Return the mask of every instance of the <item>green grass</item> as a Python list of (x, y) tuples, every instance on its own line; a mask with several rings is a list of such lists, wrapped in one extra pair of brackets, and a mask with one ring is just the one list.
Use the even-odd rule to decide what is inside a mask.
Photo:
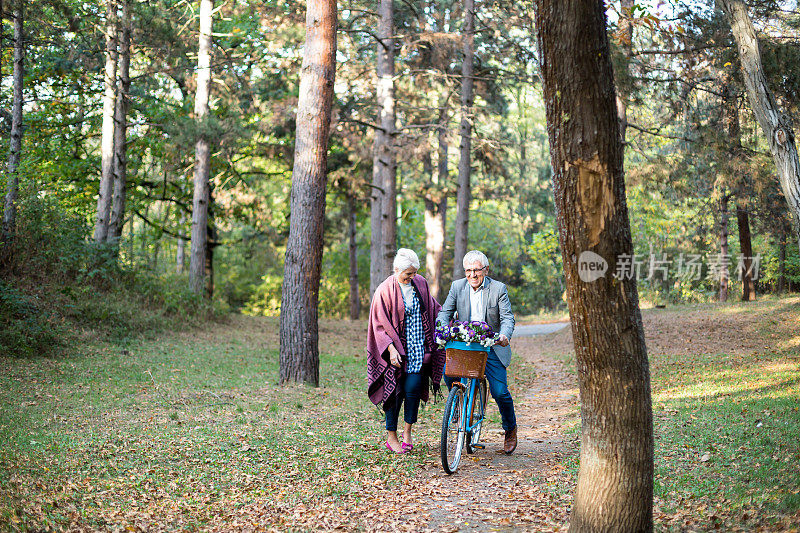
[[(365, 361), (350, 350), (321, 354), (321, 388), (302, 386), (278, 387), (277, 350), (264, 345), (257, 332), (244, 332), (232, 326), (214, 325), (211, 332), (170, 335), (128, 342), (125, 347), (106, 343), (91, 343), (69, 357), (60, 359), (0, 359), (0, 432), (5, 437), (0, 448), (0, 524), (19, 531), (72, 524), (99, 527), (144, 524), (148, 518), (169, 528), (190, 529), (203, 527), (257, 501), (269, 501), (279, 523), (281, 509), (343, 494), (356, 498), (365, 483), (385, 483), (408, 474), (423, 460), (421, 455), (394, 457), (379, 450), (383, 415), (369, 403), (364, 391)], [(252, 319), (261, 328), (275, 328), (275, 321)], [(436, 417), (432, 409), (426, 409), (421, 417)], [(433, 419), (423, 425), (435, 426)]]
[[(415, 430), (415, 453), (404, 456), (390, 455), (382, 448), (383, 416), (366, 398), (362, 323), (322, 322), (320, 387), (278, 386), (277, 322), (273, 319), (235, 317), (227, 323), (207, 323), (203, 330), (126, 338), (118, 343), (93, 338), (61, 358), (0, 358), (0, 530), (88, 528), (207, 529), (220, 525), (245, 528), (248, 520), (282, 529), (313, 529), (314, 511), (341, 503), (343, 509), (391, 495), (410, 478), (436, 466), (442, 403), (425, 406)], [(799, 311), (784, 300), (722, 307), (693, 306), (690, 310), (716, 316), (759, 313), (755, 334), (763, 339), (755, 353), (712, 352), (683, 355), (651, 353), (656, 449), (656, 526), (658, 530), (756, 529), (790, 523), (800, 508), (800, 406)], [(521, 394), (533, 378), (533, 368), (517, 359), (508, 382), (513, 394)], [(575, 476), (578, 457), (568, 456), (560, 465)], [(572, 484), (555, 483), (545, 489), (562, 495)], [(653, 311), (670, 320), (683, 312), (679, 309)], [(499, 415), (489, 405), (489, 424), (499, 427)]]
[[(656, 447), (656, 496), (662, 500), (665, 513), (674, 513), (688, 502), (716, 509), (713, 513), (730, 527), (746, 516), (750, 519), (797, 513), (800, 509), (800, 438), (800, 414), (797, 407), (800, 394), (800, 361), (790, 352), (769, 351), (760, 354), (731, 356), (726, 353), (691, 357), (662, 356), (655, 362), (653, 383)], [(671, 369), (684, 367), (689, 366), (673, 375)]]

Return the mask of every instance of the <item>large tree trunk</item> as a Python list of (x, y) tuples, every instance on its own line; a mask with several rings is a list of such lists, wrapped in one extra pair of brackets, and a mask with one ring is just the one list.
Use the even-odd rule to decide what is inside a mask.
[[(579, 475), (569, 531), (652, 531), (653, 465), (653, 434), (649, 369), (634, 273), (625, 271), (619, 258), (633, 255), (625, 192), (623, 157), (603, 3), (595, 0), (539, 0), (536, 15), (553, 178), (555, 203), (580, 388), (582, 428)], [(609, 265), (605, 274), (594, 280), (589, 263)]]
[(17, 0), (13, 13), (14, 41), (13, 86), (12, 122), (7, 170), (7, 189), (4, 206), (3, 217), (3, 241), (7, 245), (13, 241), (16, 233), (16, 224), (17, 202), (19, 183), (19, 165), (21, 157), (21, 151), (23, 131), (23, 91), (24, 69), (24, 35), (23, 31), (24, 13), (24, 0)]
[(756, 301), (756, 296), (755, 283), (753, 278), (752, 265), (752, 249), (749, 216), (746, 205), (744, 200), (740, 199), (737, 202), (737, 220), (740, 244), (740, 250), (743, 257), (743, 263), (741, 272), (742, 290), (742, 301)]
[(376, 89), (379, 129), (376, 129), (373, 150), (373, 174), (371, 226), (372, 230), (371, 250), (370, 295), (392, 271), (392, 263), (396, 248), (396, 162), (395, 139), (394, 50), (393, 21), (393, 0), (381, 0), (379, 8), (380, 20), (378, 30), (377, 57), (377, 85)]
[(298, 107), (294, 164), (292, 179), (289, 232), (285, 260), (280, 319), (280, 358), (279, 379), (282, 384), (291, 381), (306, 382), (317, 386), (319, 378), (318, 330), (318, 302), (323, 240), (328, 143), (335, 73), (337, 11), (336, 0), (307, 0), (306, 41), (301, 75)]
[(453, 279), (464, 278), (464, 270), (462, 260), (467, 251), (468, 241), (469, 213), (471, 197), (471, 150), (473, 87), (474, 29), (474, 0), (464, 0), (463, 52), (464, 56), (462, 66), (461, 114), (460, 133), (461, 138), (460, 151), (460, 158), (458, 170), (458, 181), (454, 245)]
[(356, 200), (354, 195), (350, 194), (347, 198), (348, 208), (348, 229), (349, 251), (349, 316), (351, 320), (358, 320), (360, 315), (359, 287), (358, 272), (358, 257), (356, 216), (357, 212)]
[(725, 13), (738, 47), (741, 67), (750, 105), (757, 120), (768, 141), (783, 192), (794, 220), (795, 239), (800, 247), (800, 225), (796, 222), (800, 214), (800, 164), (793, 130), (788, 116), (781, 112), (769, 87), (763, 70), (758, 41), (753, 24), (748, 14), (746, 5), (740, 0), (716, 0), (717, 6)]
[[(205, 132), (201, 132), (196, 143), (195, 154), (194, 184), (190, 262), (190, 286), (193, 292), (200, 294), (203, 290), (205, 283), (205, 272), (206, 268), (209, 198), (210, 156), (210, 142)], [(196, 122), (201, 128), (209, 110), (209, 99), (211, 76), (211, 56), (213, 0), (201, 0), (200, 11), (200, 30), (198, 54), (197, 84), (194, 113)]]
[(127, 167), (127, 142), (126, 138), (127, 124), (127, 116), (129, 105), (130, 75), (130, 50), (131, 18), (129, 0), (121, 0), (122, 16), (120, 36), (119, 61), (119, 80), (115, 111), (114, 160), (113, 198), (107, 240), (116, 244), (120, 239), (124, 222), (126, 195)]
[(94, 238), (97, 243), (102, 243), (106, 241), (108, 236), (114, 178), (114, 150), (115, 128), (114, 116), (115, 112), (118, 47), (117, 27), (118, 23), (116, 0), (106, 0), (106, 17), (105, 34), (106, 46), (103, 109), (101, 140), (101, 176), (97, 206), (97, 213)]
[[(725, 258), (729, 255), (728, 242), (728, 223), (729, 213), (728, 209), (729, 195), (723, 193), (720, 199), (720, 222), (719, 229), (720, 257)], [(727, 268), (720, 269), (719, 295), (718, 298), (720, 302), (727, 302), (728, 296), (729, 277)]]

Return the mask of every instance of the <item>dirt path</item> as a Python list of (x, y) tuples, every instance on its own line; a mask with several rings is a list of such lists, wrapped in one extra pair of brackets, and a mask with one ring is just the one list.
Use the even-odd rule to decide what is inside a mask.
[[(518, 448), (510, 457), (502, 453), (502, 430), (493, 423), (484, 438), (486, 449), (473, 455), (464, 455), (459, 471), (452, 476), (445, 475), (438, 458), (429, 462), (420, 482), (425, 488), (421, 506), (430, 517), (429, 527), (436, 531), (560, 531), (565, 528), (571, 503), (572, 479), (563, 464), (577, 455), (577, 442), (564, 436), (564, 428), (574, 420), (577, 391), (574, 381), (565, 371), (562, 363), (542, 354), (539, 348), (540, 338), (515, 338), (515, 351), (536, 367), (533, 382), (517, 384), (517, 390), (513, 390), (518, 426)], [(496, 411), (496, 405), (490, 400), (490, 410)]]

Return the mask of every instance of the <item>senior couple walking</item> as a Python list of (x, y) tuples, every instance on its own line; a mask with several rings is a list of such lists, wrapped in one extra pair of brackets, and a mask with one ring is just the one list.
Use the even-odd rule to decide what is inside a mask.
[[(419, 258), (413, 250), (402, 248), (397, 251), (393, 264), (393, 273), (376, 290), (371, 303), (367, 337), (368, 396), (373, 403), (382, 407), (386, 415), (386, 447), (388, 451), (400, 454), (413, 450), (412, 429), (417, 420), (420, 401), (428, 402), (429, 391), (438, 392), (444, 371), (445, 351), (435, 343), (434, 332), (437, 321), (447, 324), (455, 318), (462, 321), (485, 321), (500, 338), (488, 355), (485, 373), (491, 394), (498, 406), (505, 434), (503, 451), (510, 455), (517, 446), (517, 426), (512, 398), (507, 385), (507, 371), (511, 358), (509, 343), (515, 323), (506, 285), (487, 276), (489, 265), (486, 255), (476, 250), (468, 252), (462, 259), (466, 277), (453, 282), (443, 306), (431, 296), (426, 279), (417, 273), (420, 267)], [(402, 435), (398, 435), (398, 422), (402, 407), (404, 411)], [(448, 388), (454, 380), (445, 378)]]

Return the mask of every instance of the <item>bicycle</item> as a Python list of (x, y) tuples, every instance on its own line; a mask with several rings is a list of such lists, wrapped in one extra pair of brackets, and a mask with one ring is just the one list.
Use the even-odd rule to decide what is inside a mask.
[(461, 378), (452, 384), (444, 410), (441, 434), (441, 457), (443, 468), (448, 475), (454, 473), (459, 466), (465, 445), (468, 455), (478, 449), (484, 449), (484, 445), (479, 442), (485, 414), (487, 398), (487, 384), (484, 375), (489, 348), (476, 343), (467, 344), (459, 341), (449, 341), (446, 346), (446, 359), (445, 376)]

